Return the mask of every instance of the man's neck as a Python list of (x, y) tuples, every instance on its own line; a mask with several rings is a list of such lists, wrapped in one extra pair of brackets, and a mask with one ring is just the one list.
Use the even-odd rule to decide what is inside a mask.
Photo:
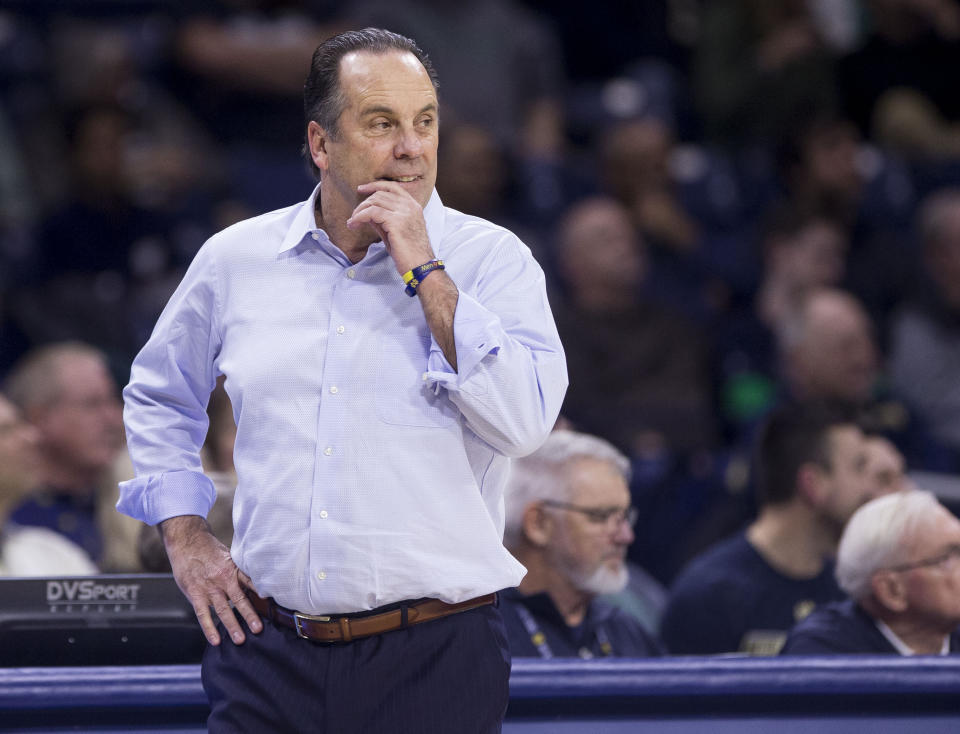
[(352, 212), (344, 212), (338, 211), (344, 206), (337, 206), (333, 201), (324, 201), (322, 185), (315, 201), (314, 215), (317, 226), (325, 231), (331, 242), (340, 249), (352, 263), (356, 263), (363, 259), (370, 245), (380, 239), (378, 233), (369, 225), (357, 230), (352, 230), (347, 227), (346, 222)]
[(86, 469), (75, 467), (67, 467), (59, 464), (47, 463), (43, 468), (41, 475), (42, 479), (42, 484), (64, 493), (75, 494), (82, 496), (88, 495), (97, 485), (102, 477), (102, 471)]
[(529, 555), (519, 554), (518, 558), (529, 570), (517, 589), (524, 595), (530, 595), (538, 593), (547, 593), (567, 625), (573, 627), (582, 623), (593, 596), (575, 588), (568, 579), (544, 562), (538, 553)]
[(826, 560), (834, 555), (837, 541), (822, 525), (811, 511), (795, 502), (783, 505), (769, 506), (763, 509), (757, 520), (747, 528), (747, 539), (768, 564), (787, 577), (798, 579), (813, 579), (822, 572)]

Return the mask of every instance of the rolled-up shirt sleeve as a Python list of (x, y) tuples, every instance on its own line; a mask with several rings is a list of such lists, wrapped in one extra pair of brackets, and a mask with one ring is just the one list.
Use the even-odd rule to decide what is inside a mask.
[(133, 363), (130, 381), (124, 390), (124, 418), (128, 448), (137, 477), (120, 484), (118, 511), (152, 525), (178, 515), (207, 515), (217, 494), (212, 483), (202, 472), (200, 452), (208, 427), (206, 406), (216, 378), (215, 362), (220, 343), (217, 325), (218, 293), (215, 262), (209, 245), (200, 250), (162, 314), (150, 338)]
[(526, 247), (511, 235), (498, 243), (491, 265), (470, 289), (461, 288), (454, 318), (454, 336), (459, 371), (452, 370), (435, 338), (431, 346), (426, 377), (433, 382), (436, 390), (445, 389), (473, 432), (501, 453), (513, 457), (525, 456), (540, 446), (552, 428), (559, 413), (568, 382), (565, 358), (547, 297), (544, 274)]

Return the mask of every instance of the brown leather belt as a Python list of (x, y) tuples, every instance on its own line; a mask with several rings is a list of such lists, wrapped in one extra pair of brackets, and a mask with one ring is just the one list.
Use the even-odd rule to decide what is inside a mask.
[(247, 595), (254, 609), (263, 617), (277, 624), (293, 629), (302, 638), (318, 642), (348, 642), (355, 639), (376, 635), (447, 616), (460, 612), (496, 603), (496, 592), (461, 602), (451, 604), (435, 599), (428, 599), (401, 604), (397, 608), (364, 616), (350, 615), (337, 615), (323, 616), (306, 614), (277, 605), (272, 598), (265, 599), (247, 589)]

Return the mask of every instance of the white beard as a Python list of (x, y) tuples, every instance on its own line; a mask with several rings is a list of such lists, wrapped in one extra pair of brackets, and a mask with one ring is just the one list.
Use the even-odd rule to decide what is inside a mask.
[(609, 568), (606, 564), (602, 564), (587, 576), (575, 571), (571, 573), (571, 580), (580, 591), (597, 595), (617, 593), (624, 589), (629, 579), (629, 571), (626, 565), (622, 564), (615, 570)]

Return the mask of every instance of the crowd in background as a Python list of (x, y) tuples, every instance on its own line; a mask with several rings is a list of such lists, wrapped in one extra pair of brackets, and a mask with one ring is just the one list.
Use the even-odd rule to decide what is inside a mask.
[[(856, 408), (867, 431), (891, 438), (912, 471), (960, 472), (960, 102), (949, 73), (960, 66), (960, 4), (954, 0), (638, 0), (590, 4), (533, 0), (311, 0), (123, 0), (92, 2), (43, 0), (0, 6), (0, 382), (38, 346), (69, 340), (100, 350), (107, 371), (86, 377), (94, 394), (59, 399), (67, 410), (98, 409), (100, 436), (116, 453), (88, 464), (78, 484), (89, 502), (99, 471), (124, 472), (116, 390), (186, 266), (206, 238), (234, 221), (306, 199), (314, 183), (303, 157), (302, 81), (317, 42), (340, 29), (376, 25), (410, 35), (430, 54), (439, 72), (442, 128), (437, 190), (446, 205), (503, 224), (524, 238), (545, 270), (572, 380), (562, 415), (566, 425), (607, 439), (631, 460), (633, 504), (640, 510), (630, 557), (666, 585), (694, 555), (747, 522), (756, 512), (749, 461), (758, 423), (786, 398), (828, 400)], [(128, 569), (135, 561), (110, 557), (102, 538), (84, 536), (80, 501), (69, 506), (77, 541), (106, 570)], [(20, 398), (13, 401), (28, 418), (49, 405)], [(34, 511), (63, 513), (52, 495)], [(75, 345), (66, 356), (89, 363), (92, 354)], [(72, 480), (48, 475), (44, 484), (66, 490)]]

